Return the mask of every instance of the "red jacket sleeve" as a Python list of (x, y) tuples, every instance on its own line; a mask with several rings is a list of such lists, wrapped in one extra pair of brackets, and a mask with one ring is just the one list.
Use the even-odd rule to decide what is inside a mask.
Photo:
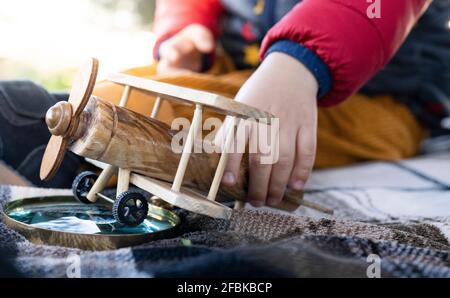
[(154, 26), (153, 30), (156, 36), (156, 42), (153, 54), (156, 59), (160, 43), (171, 36), (175, 34), (185, 27), (191, 24), (201, 24), (208, 28), (217, 36), (218, 30), (218, 21), (223, 9), (223, 8), (219, 0), (158, 0), (156, 4), (156, 9)]
[(261, 57), (264, 57), (267, 50), (275, 42), (281, 40), (290, 40), (299, 43), (319, 56), (329, 68), (332, 78), (332, 89), (318, 103), (322, 106), (331, 106), (344, 100), (355, 92), (387, 63), (400, 46), (417, 20), (427, 7), (431, 0), (379, 0), (381, 5), (381, 18), (368, 18), (367, 12), (370, 2), (358, 0), (304, 0), (296, 6), (268, 32), (262, 44)]

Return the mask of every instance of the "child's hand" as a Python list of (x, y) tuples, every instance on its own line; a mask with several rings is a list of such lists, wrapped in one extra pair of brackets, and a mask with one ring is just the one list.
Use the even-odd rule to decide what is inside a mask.
[(170, 73), (184, 71), (188, 70), (189, 71), (199, 72), (202, 67), (202, 55), (211, 53), (214, 49), (215, 45), (214, 37), (210, 30), (203, 26), (198, 24), (194, 24), (188, 26), (172, 37), (161, 44), (159, 50), (160, 60), (158, 64), (158, 73)]
[[(315, 158), (316, 146), (317, 116), (317, 102), (318, 84), (315, 78), (306, 67), (295, 59), (285, 54), (279, 53), (272, 53), (264, 61), (256, 71), (242, 87), (237, 95), (236, 100), (271, 113), (280, 120), (279, 141), (279, 157), (278, 162), (272, 165), (262, 164), (259, 161), (261, 154), (249, 154), (249, 179), (248, 200), (253, 206), (258, 207), (265, 205), (274, 206), (280, 203), (287, 187), (297, 190), (302, 190), (312, 170)], [(230, 186), (234, 184), (238, 175), (242, 154), (235, 153), (230, 155), (222, 182)], [(249, 139), (256, 138), (256, 134), (251, 132)]]

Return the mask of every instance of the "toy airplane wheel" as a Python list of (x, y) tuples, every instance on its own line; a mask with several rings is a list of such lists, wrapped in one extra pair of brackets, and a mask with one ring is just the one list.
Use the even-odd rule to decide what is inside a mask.
[(120, 194), (114, 202), (113, 207), (113, 215), (116, 221), (121, 224), (129, 226), (136, 226), (142, 223), (147, 217), (149, 208), (146, 198), (141, 194), (137, 192), (127, 191)]
[(86, 198), (90, 190), (93, 186), (98, 177), (95, 173), (88, 171), (87, 171), (80, 173), (74, 180), (72, 186), (72, 191), (75, 198), (82, 203), (87, 204), (91, 204), (92, 202)]

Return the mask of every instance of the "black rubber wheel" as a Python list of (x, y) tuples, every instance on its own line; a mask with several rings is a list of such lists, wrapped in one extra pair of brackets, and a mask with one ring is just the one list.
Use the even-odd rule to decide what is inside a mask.
[(141, 193), (131, 191), (127, 191), (120, 194), (114, 202), (112, 211), (115, 219), (118, 223), (129, 226), (135, 226), (139, 225), (147, 218), (148, 210), (149, 210), (148, 203), (146, 199)]
[(72, 187), (72, 191), (75, 198), (82, 203), (87, 204), (92, 204), (92, 202), (87, 199), (87, 195), (98, 177), (95, 173), (89, 171), (85, 171), (76, 176), (76, 177), (73, 182)]

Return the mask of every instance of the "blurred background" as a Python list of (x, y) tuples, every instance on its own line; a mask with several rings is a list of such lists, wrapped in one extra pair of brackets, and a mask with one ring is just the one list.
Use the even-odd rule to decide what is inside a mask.
[(152, 63), (152, 48), (154, 39), (151, 33), (155, 0), (24, 0), (0, 0), (0, 79), (28, 79), (38, 82), (51, 91), (60, 91), (68, 89), (79, 65), (88, 57), (97, 57), (100, 61), (99, 79), (113, 72), (136, 66), (146, 65)]

